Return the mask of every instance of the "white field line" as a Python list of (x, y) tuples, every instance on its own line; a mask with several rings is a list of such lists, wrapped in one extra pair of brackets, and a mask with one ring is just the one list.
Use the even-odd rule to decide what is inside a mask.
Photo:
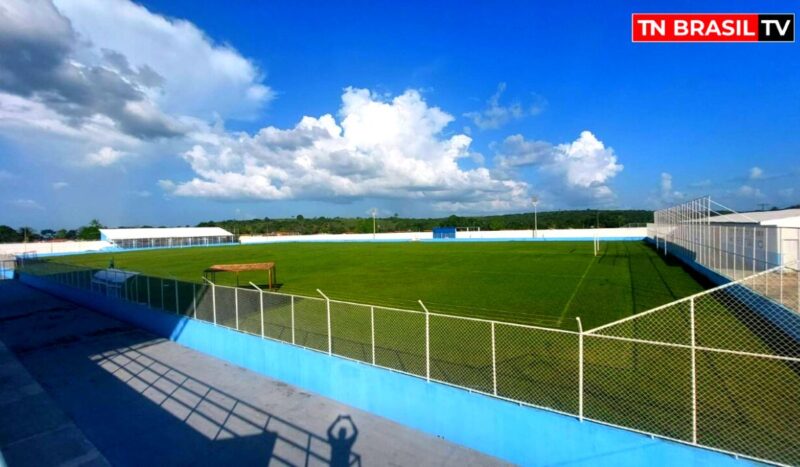
[(567, 312), (572, 302), (576, 296), (579, 290), (589, 271), (595, 262), (595, 256), (593, 256), (570, 297), (562, 310), (562, 311), (557, 322), (559, 327), (560, 327)]

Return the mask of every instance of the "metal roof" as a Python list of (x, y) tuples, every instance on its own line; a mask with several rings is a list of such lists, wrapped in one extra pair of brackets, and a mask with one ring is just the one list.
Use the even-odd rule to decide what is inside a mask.
[(114, 284), (120, 284), (125, 282), (130, 278), (139, 274), (140, 273), (110, 268), (109, 269), (101, 270), (94, 273), (93, 278), (93, 282), (97, 283)]
[(784, 209), (786, 210), (766, 211), (760, 211), (720, 215), (708, 218), (710, 223), (742, 223), (764, 225), (795, 226), (800, 226), (800, 209)]
[(227, 236), (232, 236), (233, 234), (219, 227), (179, 227), (175, 228), (141, 228), (119, 229), (99, 229), (103, 238), (110, 241), (128, 239), (172, 238), (208, 237)]

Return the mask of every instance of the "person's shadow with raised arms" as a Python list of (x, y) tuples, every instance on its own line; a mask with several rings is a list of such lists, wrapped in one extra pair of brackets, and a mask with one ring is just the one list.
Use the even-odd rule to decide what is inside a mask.
[[(333, 467), (349, 467), (352, 448), (358, 435), (358, 430), (352, 419), (349, 415), (339, 415), (327, 430), (328, 441), (331, 447), (331, 458), (330, 465)], [(350, 425), (351, 433), (348, 437), (347, 425)]]

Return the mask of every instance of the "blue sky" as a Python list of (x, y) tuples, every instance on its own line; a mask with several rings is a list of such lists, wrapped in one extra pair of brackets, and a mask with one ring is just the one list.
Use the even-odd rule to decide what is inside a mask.
[(500, 213), (530, 210), (530, 195), (540, 196), (542, 208), (655, 208), (705, 194), (740, 210), (755, 209), (761, 203), (782, 206), (800, 203), (800, 46), (796, 44), (631, 44), (630, 15), (634, 12), (795, 12), (790, 2), (708, 2), (699, 11), (696, 2), (483, 2), (362, 2), (344, 3), (217, 2), (97, 0), (14, 1), (0, 14), (0, 112), (0, 224), (77, 227), (95, 216), (108, 225), (182, 225), (209, 219), (332, 215), (365, 216), (371, 207), (403, 216)]

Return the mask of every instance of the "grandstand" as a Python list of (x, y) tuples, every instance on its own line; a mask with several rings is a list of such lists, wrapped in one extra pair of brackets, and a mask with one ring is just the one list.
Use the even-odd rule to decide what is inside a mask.
[(101, 240), (107, 241), (120, 248), (125, 249), (179, 247), (228, 244), (237, 243), (234, 235), (220, 227), (179, 227), (177, 228), (138, 228), (100, 229)]

